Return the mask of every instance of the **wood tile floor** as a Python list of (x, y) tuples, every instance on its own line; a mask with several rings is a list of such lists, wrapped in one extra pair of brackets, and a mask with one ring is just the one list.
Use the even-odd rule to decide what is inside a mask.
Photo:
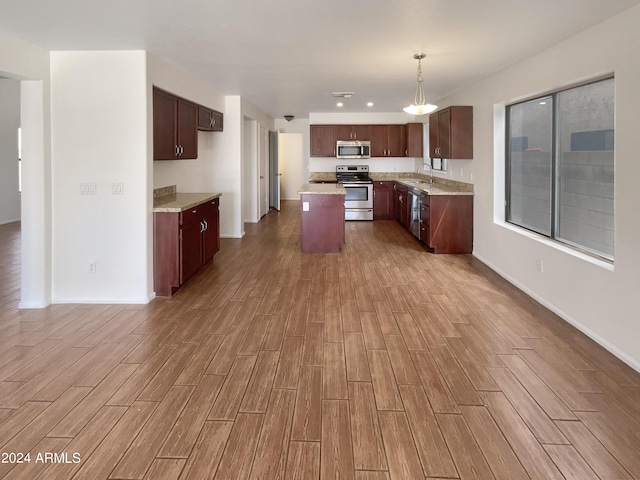
[[(258, 225), (247, 225), (244, 240), (222, 240), (222, 249), (211, 264), (171, 299), (157, 299), (146, 305), (54, 305), (42, 310), (18, 310), (19, 284), (19, 229), (14, 225), (0, 226), (0, 477), (10, 479), (361, 479), (617, 479), (640, 478), (640, 375), (469, 256), (432, 256), (393, 221), (348, 223), (346, 248), (338, 255), (304, 255), (299, 252), (298, 202), (284, 202), (282, 213), (271, 213)], [(18, 455), (30, 454), (30, 463), (15, 464)], [(46, 453), (59, 455), (44, 463)]]

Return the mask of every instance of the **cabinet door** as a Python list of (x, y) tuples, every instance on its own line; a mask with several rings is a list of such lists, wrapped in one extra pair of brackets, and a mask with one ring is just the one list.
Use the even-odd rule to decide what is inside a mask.
[(405, 156), (410, 157), (419, 158), (423, 157), (423, 123), (411, 123), (406, 125), (406, 139)]
[(445, 158), (452, 158), (451, 153), (451, 110), (447, 108), (438, 113), (438, 139), (439, 153), (438, 157)]
[(173, 160), (177, 158), (177, 117), (178, 101), (177, 97), (154, 87), (153, 92), (153, 156), (154, 160)]
[(387, 181), (376, 181), (373, 185), (374, 200), (373, 201), (373, 212), (374, 220), (387, 219), (394, 219), (394, 210), (393, 197), (395, 192), (393, 188), (393, 182)]
[(429, 115), (429, 158), (438, 158), (437, 150), (438, 144), (438, 112)]
[(387, 156), (388, 144), (388, 130), (389, 130), (387, 125), (370, 125), (371, 139), (371, 157), (382, 157)]
[(371, 135), (370, 130), (370, 125), (353, 125), (351, 129), (352, 131), (353, 140), (357, 140), (361, 141), (366, 140), (370, 140)]
[(179, 159), (193, 159), (197, 158), (198, 150), (198, 138), (197, 134), (198, 116), (198, 105), (183, 99), (178, 99), (178, 143), (180, 150)]
[(205, 221), (205, 229), (203, 232), (203, 263), (205, 263), (212, 259), (215, 253), (219, 251), (220, 247), (219, 228), (219, 200), (214, 198), (209, 204), (205, 210), (204, 223)]
[(404, 134), (404, 125), (388, 125), (388, 139), (387, 156), (394, 157), (404, 157), (404, 140), (403, 142)]
[(332, 125), (310, 125), (310, 151), (311, 156), (328, 157), (335, 157), (336, 139), (335, 127)]
[(198, 104), (198, 130), (205, 131), (212, 131), (219, 132), (223, 131), (223, 115), (222, 113), (203, 106)]
[(180, 230), (180, 285), (182, 285), (198, 271), (202, 265), (202, 226), (200, 222), (193, 222), (182, 226)]
[(342, 140), (344, 141), (353, 140), (353, 133), (351, 125), (336, 125), (335, 128), (336, 136), (336, 140)]

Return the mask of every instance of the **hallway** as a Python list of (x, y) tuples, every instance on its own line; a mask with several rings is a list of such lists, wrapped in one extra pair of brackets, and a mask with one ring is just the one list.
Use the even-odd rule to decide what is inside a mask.
[[(272, 211), (258, 224), (246, 224), (244, 239), (224, 239), (216, 258), (172, 298), (157, 298), (147, 305), (54, 305), (42, 310), (19, 310), (19, 229), (0, 225), (0, 452), (30, 453), (31, 463), (0, 463), (0, 478), (51, 479), (353, 479), (364, 480), (436, 478), (485, 479), (640, 478), (640, 375), (470, 256), (431, 255), (395, 221), (348, 222), (345, 248), (338, 254), (300, 254), (298, 202), (284, 200), (281, 212)], [(38, 452), (66, 453), (68, 463), (49, 464), (34, 462)]]

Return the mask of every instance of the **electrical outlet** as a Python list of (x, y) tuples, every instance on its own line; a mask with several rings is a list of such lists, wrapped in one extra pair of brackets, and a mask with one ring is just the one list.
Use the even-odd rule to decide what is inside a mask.
[(89, 264), (89, 273), (96, 273), (96, 263), (95, 261), (91, 261)]
[(303, 202), (302, 209), (304, 212), (308, 212), (310, 210), (309, 206), (309, 202)]
[(537, 259), (536, 262), (536, 271), (540, 273), (543, 273), (544, 270), (543, 261), (542, 259)]

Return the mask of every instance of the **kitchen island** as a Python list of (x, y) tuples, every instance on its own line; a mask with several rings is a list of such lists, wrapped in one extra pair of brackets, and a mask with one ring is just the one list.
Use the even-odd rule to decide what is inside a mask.
[(306, 253), (338, 253), (341, 246), (345, 244), (345, 209), (344, 205), (346, 190), (339, 184), (304, 184), (299, 188), (301, 211), (301, 252)]

